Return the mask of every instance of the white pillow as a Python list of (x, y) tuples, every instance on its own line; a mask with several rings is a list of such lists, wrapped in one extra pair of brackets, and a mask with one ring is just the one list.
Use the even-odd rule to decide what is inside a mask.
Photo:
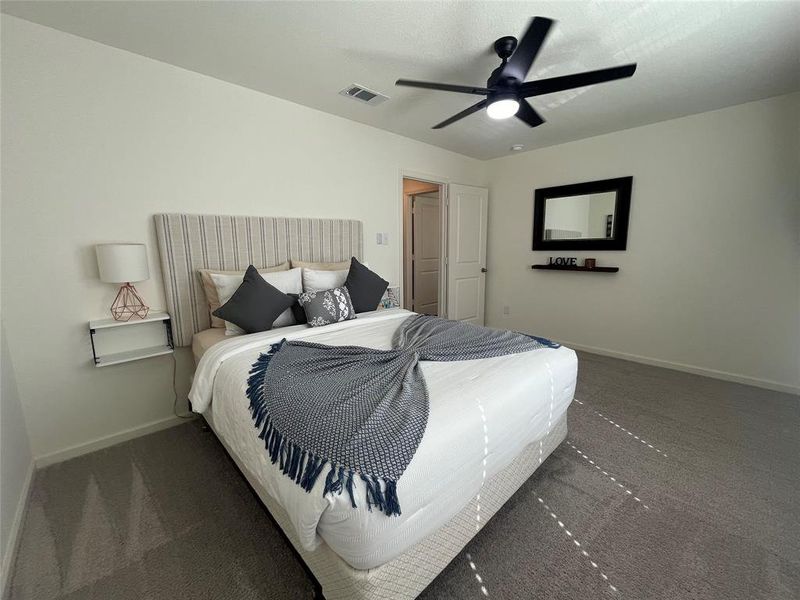
[(303, 292), (311, 292), (327, 290), (344, 286), (350, 269), (333, 271), (325, 270), (318, 270), (302, 268), (302, 280)]
[[(296, 268), (285, 271), (261, 273), (262, 278), (282, 292), (298, 294), (303, 293), (302, 268)], [(218, 294), (220, 305), (225, 304), (242, 283), (242, 277), (238, 275), (232, 275), (212, 273), (210, 275)], [(289, 307), (277, 317), (272, 326), (272, 329), (297, 324), (292, 311)], [(231, 322), (225, 321), (226, 335), (243, 334), (243, 330)]]

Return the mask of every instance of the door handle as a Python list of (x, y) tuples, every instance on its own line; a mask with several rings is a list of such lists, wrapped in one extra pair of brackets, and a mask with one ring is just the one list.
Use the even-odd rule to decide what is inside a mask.
[(488, 270), (484, 267), (481, 268), (481, 273), (486, 273), (487, 271)]

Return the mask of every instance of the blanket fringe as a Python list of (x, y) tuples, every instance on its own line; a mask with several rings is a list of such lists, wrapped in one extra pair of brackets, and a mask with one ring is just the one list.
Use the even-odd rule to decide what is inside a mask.
[[(256, 429), (261, 429), (258, 437), (263, 440), (271, 462), (278, 465), (282, 473), (310, 494), (326, 465), (330, 465), (324, 484), (323, 495), (347, 493), (353, 508), (357, 508), (354, 495), (354, 477), (357, 473), (342, 466), (331, 463), (325, 458), (309, 452), (286, 439), (273, 425), (267, 411), (263, 390), (266, 373), (272, 358), (281, 348), (286, 340), (271, 345), (269, 351), (261, 354), (249, 372), (246, 394), (250, 401), (249, 407)], [(388, 516), (401, 514), (394, 480), (359, 474), (365, 485), (366, 498), (368, 510), (372, 511), (373, 506)]]
[(545, 347), (551, 348), (555, 349), (561, 347), (561, 345), (546, 338), (541, 337), (521, 332), (513, 332), (533, 340), (538, 343)]

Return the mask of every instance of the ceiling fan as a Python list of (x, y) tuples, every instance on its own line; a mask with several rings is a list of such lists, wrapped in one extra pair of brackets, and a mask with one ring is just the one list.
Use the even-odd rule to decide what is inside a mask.
[(489, 118), (504, 119), (515, 116), (531, 127), (541, 125), (545, 121), (528, 102), (527, 98), (629, 77), (633, 75), (637, 65), (632, 64), (576, 74), (525, 82), (526, 77), (554, 21), (541, 17), (534, 17), (520, 41), (510, 35), (494, 41), (494, 49), (503, 62), (491, 73), (485, 87), (477, 87), (398, 79), (395, 85), (487, 96), (486, 98), (436, 125), (432, 129), (441, 129), (486, 107)]

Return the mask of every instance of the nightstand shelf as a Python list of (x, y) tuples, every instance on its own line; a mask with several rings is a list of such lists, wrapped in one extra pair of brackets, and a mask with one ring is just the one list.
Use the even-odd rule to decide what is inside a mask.
[(155, 346), (127, 351), (113, 353), (95, 357), (95, 365), (98, 367), (103, 367), (146, 358), (174, 353), (174, 349), (169, 346)]
[(162, 321), (167, 321), (171, 318), (167, 312), (153, 311), (148, 314), (148, 316), (143, 319), (135, 318), (135, 317), (128, 321), (119, 321), (109, 318), (94, 320), (89, 322), (89, 329), (100, 329), (114, 327), (122, 327), (136, 325), (144, 323)]
[[(117, 321), (113, 319), (102, 319), (89, 321), (89, 329), (94, 363), (95, 367), (103, 367), (174, 353), (174, 345), (170, 317), (167, 313), (155, 311), (143, 319), (132, 319), (128, 321)], [(126, 334), (133, 333), (148, 325), (152, 326), (158, 322), (163, 323), (164, 329), (165, 343), (153, 345), (151, 338), (148, 344), (129, 349), (120, 347), (120, 342), (107, 344), (112, 346), (113, 351), (99, 351), (97, 338), (99, 332), (103, 332), (103, 338), (115, 331)], [(123, 336), (136, 341), (138, 336), (127, 336)], [(134, 330), (135, 325), (141, 326)]]

